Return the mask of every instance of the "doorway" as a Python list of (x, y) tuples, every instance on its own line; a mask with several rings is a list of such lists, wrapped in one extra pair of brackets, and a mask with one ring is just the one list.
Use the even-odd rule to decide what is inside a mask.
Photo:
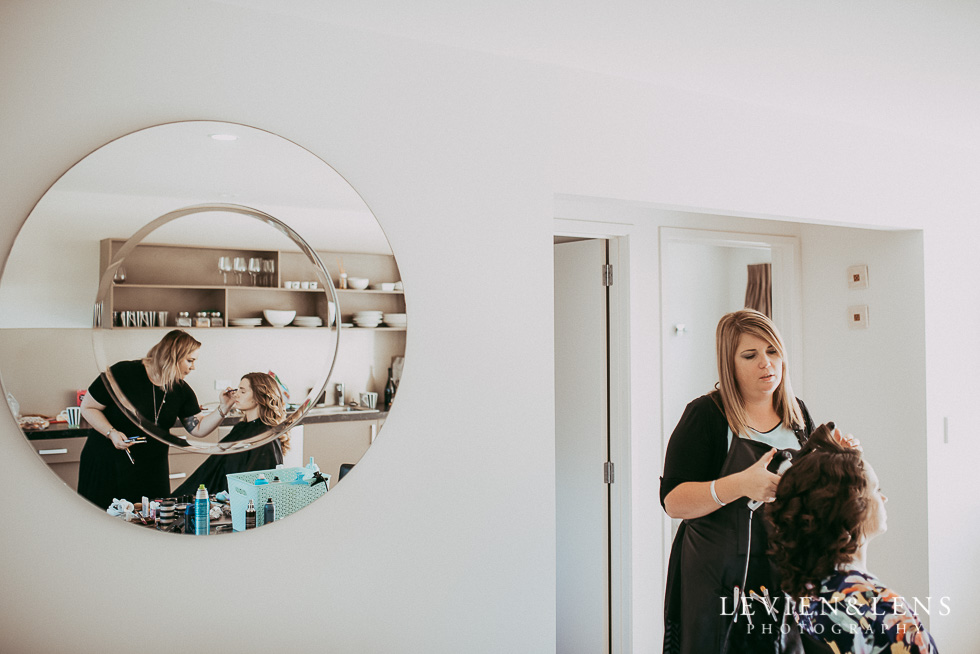
[(554, 246), (555, 268), (556, 542), (556, 577), (557, 653), (562, 654), (629, 652), (628, 491), (628, 435), (622, 415), (628, 398), (623, 351), (626, 287), (625, 266), (616, 265), (625, 258), (624, 245), (616, 238), (558, 236)]
[[(802, 340), (800, 335), (802, 320), (799, 263), (799, 243), (797, 237), (680, 228), (660, 227), (661, 292), (662, 456), (665, 452), (669, 438), (688, 402), (711, 391), (718, 378), (715, 350), (715, 328), (722, 315), (745, 307), (749, 266), (763, 264), (771, 265), (771, 317), (780, 330), (789, 351), (789, 360), (794, 362), (794, 377), (800, 379)], [(666, 572), (671, 543), (680, 522), (664, 514), (663, 568)]]

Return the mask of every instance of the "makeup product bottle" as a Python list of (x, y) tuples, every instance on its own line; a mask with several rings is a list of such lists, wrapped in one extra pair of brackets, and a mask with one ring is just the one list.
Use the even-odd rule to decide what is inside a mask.
[(245, 512), (245, 530), (256, 528), (256, 509), (253, 500), (250, 498)]
[(266, 479), (264, 474), (260, 473), (258, 476), (258, 478), (254, 481), (254, 485), (262, 485), (269, 484), (269, 481)]
[(194, 507), (194, 534), (199, 535), (209, 535), (210, 518), (209, 514), (210, 508), (208, 492), (204, 484), (200, 484), (195, 496)]
[(269, 524), (275, 520), (275, 507), (272, 498), (268, 498), (264, 507), (264, 524)]

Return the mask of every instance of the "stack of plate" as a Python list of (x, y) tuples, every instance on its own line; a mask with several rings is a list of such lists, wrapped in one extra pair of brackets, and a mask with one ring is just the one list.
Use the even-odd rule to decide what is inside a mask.
[(407, 314), (403, 313), (383, 313), (383, 322), (390, 327), (401, 328), (405, 328), (407, 323)]
[(236, 319), (231, 319), (227, 322), (230, 326), (241, 327), (254, 327), (259, 325), (263, 322), (261, 318), (238, 318)]
[(382, 322), (383, 315), (383, 311), (358, 311), (353, 316), (353, 323), (358, 327), (375, 328)]
[(322, 326), (323, 322), (319, 316), (298, 316), (293, 320), (292, 324), (299, 327), (306, 327), (313, 328)]

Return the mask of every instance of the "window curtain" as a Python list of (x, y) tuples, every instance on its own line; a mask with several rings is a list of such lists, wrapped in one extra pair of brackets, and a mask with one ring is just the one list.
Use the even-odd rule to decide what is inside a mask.
[(748, 264), (748, 279), (745, 300), (745, 307), (759, 311), (771, 319), (772, 315), (771, 263)]

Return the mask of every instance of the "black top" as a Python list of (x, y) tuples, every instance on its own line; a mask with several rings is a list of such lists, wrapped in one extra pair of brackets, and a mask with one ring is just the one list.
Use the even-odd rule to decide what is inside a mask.
[[(672, 545), (666, 580), (664, 654), (699, 654), (726, 651), (730, 654), (755, 654), (798, 653), (802, 651), (798, 631), (787, 621), (785, 613), (768, 614), (755, 597), (764, 598), (780, 587), (778, 575), (766, 556), (768, 539), (761, 513), (754, 522), (746, 498), (740, 498), (701, 517), (682, 520)], [(728, 425), (715, 394), (693, 400), (686, 408), (669, 442), (661, 485), (661, 502), (680, 483), (709, 481), (741, 471), (752, 465), (772, 448), (762, 441), (736, 437), (728, 444)], [(752, 598), (753, 623), (746, 620), (732, 621), (736, 586)], [(795, 433), (801, 446), (814, 427), (804, 404), (799, 402), (805, 423)]]
[[(720, 395), (716, 393), (702, 396), (689, 403), (673, 432), (669, 441), (665, 457), (664, 472), (661, 481), (660, 499), (662, 506), (667, 495), (677, 486), (685, 482), (702, 482), (718, 479), (729, 449), (727, 434), (729, 426), (726, 418), (719, 405)], [(807, 435), (813, 431), (814, 424), (803, 401), (796, 398), (804, 418), (803, 432)], [(797, 429), (797, 437), (802, 436)]]
[[(147, 442), (130, 446), (129, 451), (136, 463), (131, 463), (124, 452), (117, 449), (104, 434), (95, 433), (87, 438), (80, 457), (78, 493), (101, 508), (108, 508), (113, 499), (125, 499), (135, 503), (144, 495), (152, 499), (170, 495), (168, 445), (153, 438), (147, 438)], [(201, 409), (195, 393), (185, 381), (178, 381), (171, 390), (166, 392), (151, 383), (141, 360), (116, 362), (110, 369), (118, 385), (142, 417), (164, 429), (170, 429), (177, 421), (200, 413)], [(88, 390), (94, 400), (105, 406), (103, 413), (113, 427), (128, 436), (145, 436), (144, 432), (124, 414), (109, 394), (106, 381), (103, 374), (91, 384)]]
[[(255, 448), (228, 454), (217, 454), (209, 456), (174, 492), (173, 496), (192, 495), (202, 483), (210, 494), (228, 490), (227, 474), (273, 469), (284, 461), (280, 441), (277, 439)], [(238, 422), (221, 442), (229, 442), (243, 440), (259, 434), (270, 428), (259, 420)]]

